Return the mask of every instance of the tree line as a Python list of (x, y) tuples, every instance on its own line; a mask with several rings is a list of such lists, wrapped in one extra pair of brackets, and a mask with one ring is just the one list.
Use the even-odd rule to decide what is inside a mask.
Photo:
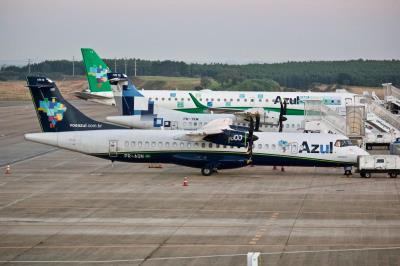
[[(290, 88), (307, 89), (316, 84), (331, 84), (365, 86), (379, 86), (383, 83), (390, 82), (398, 86), (400, 85), (400, 60), (370, 60), (324, 61), (294, 62), (234, 65), (217, 63), (202, 64), (168, 60), (162, 61), (155, 61), (136, 59), (137, 69), (135, 73), (139, 76), (163, 76), (212, 78), (218, 82), (221, 88), (236, 88), (240, 89), (244, 86), (281, 86)], [(64, 60), (49, 60), (43, 62), (22, 66), (3, 66), (0, 70), (0, 80), (25, 79), (29, 70), (33, 73), (41, 73), (56, 79), (72, 75), (72, 61)], [(119, 72), (124, 72), (126, 67), (129, 76), (134, 74), (134, 59), (104, 59), (113, 72), (114, 68)], [(74, 75), (85, 75), (82, 61), (74, 62)]]

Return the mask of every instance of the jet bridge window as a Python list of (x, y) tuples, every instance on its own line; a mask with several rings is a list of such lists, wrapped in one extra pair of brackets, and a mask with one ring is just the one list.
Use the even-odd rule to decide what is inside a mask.
[(340, 147), (353, 146), (352, 142), (350, 142), (352, 141), (348, 139), (346, 140), (337, 140), (335, 143), (335, 147)]

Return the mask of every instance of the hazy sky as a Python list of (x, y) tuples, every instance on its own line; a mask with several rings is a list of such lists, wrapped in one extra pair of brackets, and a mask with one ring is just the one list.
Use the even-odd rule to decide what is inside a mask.
[(47, 59), (76, 58), (81, 59), (80, 47), (92, 47), (104, 58), (134, 57), (148, 59), (165, 59), (182, 60), (190, 62), (226, 62), (235, 63), (258, 62), (278, 62), (292, 60), (304, 60), (367, 59), (400, 59), (400, 0), (151, 0), (20, 0), (0, 0), (0, 63), (6, 60)]

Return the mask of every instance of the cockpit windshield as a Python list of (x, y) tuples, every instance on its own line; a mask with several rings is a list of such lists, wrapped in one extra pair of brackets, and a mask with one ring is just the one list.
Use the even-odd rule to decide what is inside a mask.
[(335, 146), (338, 147), (354, 146), (354, 144), (350, 141), (352, 140), (347, 139), (345, 140), (338, 140), (335, 142)]

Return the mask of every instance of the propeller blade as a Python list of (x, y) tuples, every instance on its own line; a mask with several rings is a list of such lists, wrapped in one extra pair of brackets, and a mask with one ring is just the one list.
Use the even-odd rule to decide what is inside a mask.
[(287, 103), (288, 102), (284, 101), (283, 106), (283, 115), (286, 115), (287, 113)]
[(258, 113), (256, 116), (255, 129), (254, 129), (257, 133), (259, 131), (260, 123), (260, 116)]

